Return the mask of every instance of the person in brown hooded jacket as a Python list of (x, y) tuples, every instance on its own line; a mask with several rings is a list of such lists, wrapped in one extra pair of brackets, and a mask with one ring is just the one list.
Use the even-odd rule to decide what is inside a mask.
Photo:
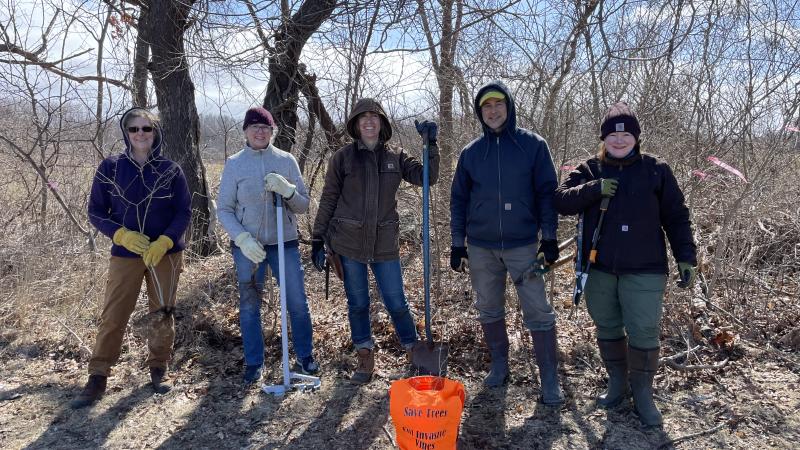
[[(347, 121), (346, 128), (349, 135), (354, 141), (338, 150), (330, 158), (312, 234), (312, 261), (316, 269), (322, 271), (325, 265), (325, 245), (340, 258), (347, 301), (352, 341), (358, 353), (358, 366), (350, 381), (361, 385), (370, 381), (374, 367), (374, 344), (370, 327), (368, 268), (373, 272), (384, 303), (393, 322), (400, 341), (409, 356), (417, 340), (416, 328), (404, 294), (399, 252), (399, 215), (397, 209), (397, 192), (402, 180), (417, 185), (423, 185), (423, 164), (403, 150), (387, 144), (392, 135), (392, 128), (383, 107), (375, 99), (363, 98), (356, 103)], [(430, 183), (434, 184), (438, 178), (439, 156), (436, 140), (437, 125), (427, 121), (420, 124), (419, 129), (428, 134), (430, 141), (429, 171)]]

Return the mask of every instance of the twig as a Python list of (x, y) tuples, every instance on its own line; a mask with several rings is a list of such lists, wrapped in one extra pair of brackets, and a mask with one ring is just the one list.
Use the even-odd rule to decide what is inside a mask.
[(706, 365), (682, 365), (668, 359), (663, 361), (666, 365), (677, 370), (682, 371), (702, 370), (707, 369), (718, 369), (724, 367), (729, 362), (729, 358), (727, 358), (721, 362), (716, 364)]
[(84, 343), (82, 339), (59, 318), (55, 318), (58, 323), (68, 331), (68, 333), (72, 335), (78, 342), (80, 349), (90, 355), (93, 353)]
[(659, 363), (666, 364), (667, 361), (674, 361), (693, 352), (697, 351), (700, 347), (700, 345), (698, 345), (693, 348), (684, 351), (668, 357), (663, 357), (659, 359)]
[(698, 432), (682, 436), (662, 442), (658, 447), (658, 449), (666, 448), (675, 444), (679, 442), (706, 435), (714, 433), (722, 428), (729, 423), (725, 421), (711, 428)]
[(393, 437), (386, 427), (386, 424), (384, 424), (384, 425), (382, 428), (385, 433), (387, 437), (390, 441), (393, 447), (397, 447), (397, 445)]

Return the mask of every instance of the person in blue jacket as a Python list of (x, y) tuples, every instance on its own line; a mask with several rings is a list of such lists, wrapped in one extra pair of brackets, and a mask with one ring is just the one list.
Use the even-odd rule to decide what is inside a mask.
[(151, 330), (148, 339), (148, 363), (152, 389), (158, 393), (167, 393), (166, 373), (174, 342), (174, 320), (170, 312), (175, 303), (178, 280), (183, 267), (184, 234), (191, 219), (190, 194), (184, 174), (177, 164), (161, 155), (162, 136), (156, 115), (144, 109), (132, 108), (123, 115), (120, 123), (125, 144), (125, 152), (105, 158), (95, 172), (88, 205), (88, 219), (100, 232), (112, 239), (105, 298), (94, 349), (88, 367), (89, 379), (81, 393), (70, 403), (74, 409), (91, 405), (103, 395), (111, 368), (118, 360), (127, 323), (135, 307), (143, 279), (146, 283), (150, 312), (163, 311), (163, 315)]
[(502, 82), (491, 82), (480, 88), (474, 100), (474, 107), (484, 133), (465, 147), (459, 158), (451, 189), (451, 267), (457, 271), (464, 271), (469, 261), (469, 274), (476, 297), (475, 304), (491, 359), (491, 369), (483, 383), (490, 388), (506, 384), (509, 376), (508, 355), (509, 343), (505, 319), (505, 289), (507, 275), (511, 276), (518, 294), (525, 325), (531, 332), (541, 381), (540, 401), (546, 404), (560, 404), (565, 400), (558, 382), (557, 363), (556, 314), (547, 300), (542, 276), (533, 269), (542, 269), (558, 260), (557, 227), (557, 214), (553, 206), (554, 191), (557, 186), (557, 177), (547, 143), (541, 136), (517, 126), (515, 105), (511, 93)]

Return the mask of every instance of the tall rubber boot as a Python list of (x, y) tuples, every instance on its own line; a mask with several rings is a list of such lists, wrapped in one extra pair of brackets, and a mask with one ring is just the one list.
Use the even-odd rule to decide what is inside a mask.
[(505, 318), (499, 321), (488, 323), (481, 323), (486, 344), (489, 350), (491, 359), (490, 372), (484, 380), (485, 387), (498, 387), (506, 384), (509, 378), (509, 365), (508, 361), (509, 347), (509, 341), (507, 332)]
[(662, 415), (656, 406), (653, 400), (653, 380), (659, 364), (659, 348), (649, 349), (639, 349), (632, 346), (628, 346), (630, 371), (629, 375), (631, 388), (633, 396), (635, 409), (642, 423), (646, 425), (653, 426), (661, 425), (663, 421)]
[(555, 327), (546, 331), (531, 331), (534, 344), (534, 348), (537, 364), (539, 369), (541, 388), (541, 394), (540, 401), (546, 405), (558, 405), (564, 403), (564, 395), (559, 385), (557, 369), (558, 361), (556, 331)]
[(603, 408), (613, 408), (617, 406), (630, 395), (628, 375), (628, 351), (627, 338), (623, 336), (622, 338), (610, 340), (597, 339), (597, 342), (601, 357), (609, 377), (607, 390), (597, 398), (597, 404)]

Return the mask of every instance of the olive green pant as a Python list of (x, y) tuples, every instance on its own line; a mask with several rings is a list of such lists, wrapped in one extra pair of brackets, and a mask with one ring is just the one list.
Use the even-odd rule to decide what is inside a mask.
[(627, 334), (630, 346), (646, 349), (659, 347), (660, 323), (663, 311), (663, 296), (666, 285), (666, 274), (633, 274), (615, 275), (592, 269), (587, 280), (585, 290), (587, 309), (597, 328), (597, 339), (610, 340), (622, 338)]
[[(111, 256), (109, 266), (104, 305), (93, 352), (88, 368), (89, 375), (109, 376), (111, 367), (119, 360), (123, 338), (129, 319), (135, 308), (143, 280), (145, 281), (148, 295), (148, 308), (151, 313), (162, 308), (161, 298), (166, 306), (175, 306), (178, 281), (183, 268), (183, 251), (165, 255), (157, 266), (151, 272), (145, 265), (141, 257), (133, 258)], [(157, 332), (151, 329), (148, 338), (148, 366), (166, 368), (172, 352), (175, 334), (173, 317), (167, 314), (162, 320), (167, 322), (157, 327)]]

